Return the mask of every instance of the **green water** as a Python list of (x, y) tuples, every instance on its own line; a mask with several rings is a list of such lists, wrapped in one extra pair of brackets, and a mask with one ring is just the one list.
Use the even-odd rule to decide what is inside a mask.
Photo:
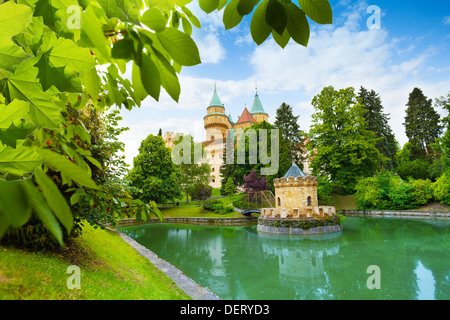
[[(188, 276), (203, 286), (207, 287), (223, 299), (277, 300), (312, 299), (450, 299), (450, 221), (367, 218), (345, 218), (343, 232), (321, 236), (306, 237), (296, 236), (279, 236), (258, 234), (255, 226), (229, 227), (203, 226), (180, 224), (151, 224), (119, 229), (125, 233), (183, 271)], [(367, 283), (380, 287), (368, 289)], [(380, 268), (374, 271), (368, 267), (374, 265)]]

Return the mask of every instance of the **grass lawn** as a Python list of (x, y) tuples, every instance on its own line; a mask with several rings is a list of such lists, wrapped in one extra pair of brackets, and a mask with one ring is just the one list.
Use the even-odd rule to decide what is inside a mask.
[[(117, 234), (107, 230), (95, 229), (87, 224), (81, 237), (77, 238), (65, 247), (51, 252), (30, 252), (13, 248), (0, 246), (0, 300), (13, 299), (53, 300), (64, 299), (101, 300), (111, 299), (126, 300), (137, 300), (141, 299), (160, 300), (191, 299), (174, 282), (120, 238)], [(67, 282), (72, 273), (66, 274), (69, 265), (77, 265), (81, 270), (80, 289), (68, 289)]]

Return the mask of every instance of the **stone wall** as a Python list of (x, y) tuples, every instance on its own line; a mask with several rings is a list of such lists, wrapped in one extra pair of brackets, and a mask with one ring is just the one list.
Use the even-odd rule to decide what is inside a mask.
[[(187, 223), (191, 224), (212, 225), (235, 225), (256, 224), (258, 220), (258, 217), (227, 218), (200, 217), (168, 217), (164, 219), (163, 223)], [(150, 220), (138, 222), (136, 219), (125, 219), (119, 220), (115, 227), (120, 227), (151, 223), (161, 223), (159, 219), (155, 218), (151, 218)]]
[(450, 212), (434, 211), (408, 211), (402, 210), (398, 211), (384, 210), (368, 210), (364, 211), (360, 210), (338, 210), (337, 212), (345, 216), (354, 216), (363, 217), (367, 216), (374, 217), (399, 217), (425, 219), (429, 218), (446, 219), (450, 219)]
[[(302, 215), (309, 216), (313, 216), (318, 205), (317, 190), (317, 180), (313, 177), (308, 176), (304, 178), (300, 177), (296, 178), (292, 177), (286, 178), (274, 179), (276, 211), (285, 217), (297, 217)], [(284, 210), (288, 212), (285, 214), (280, 213)]]

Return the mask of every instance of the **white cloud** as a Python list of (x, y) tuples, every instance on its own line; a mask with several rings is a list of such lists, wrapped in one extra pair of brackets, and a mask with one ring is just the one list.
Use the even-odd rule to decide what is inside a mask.
[(225, 57), (226, 52), (219, 39), (218, 35), (214, 33), (209, 33), (203, 38), (195, 39), (197, 46), (199, 50), (200, 56), (202, 63), (212, 63), (216, 64), (222, 61)]
[[(313, 96), (319, 93), (323, 87), (332, 85), (336, 88), (354, 87), (357, 92), (362, 85), (368, 89), (372, 89), (379, 93), (383, 102), (385, 113), (391, 113), (390, 125), (401, 145), (407, 141), (403, 125), (407, 100), (410, 92), (416, 86), (422, 89), (429, 98), (445, 95), (448, 89), (448, 80), (432, 85), (427, 83), (427, 68), (426, 64), (434, 52), (426, 48), (421, 52), (408, 45), (404, 48), (405, 44), (398, 40), (392, 40), (386, 30), (369, 30), (359, 27), (357, 23), (363, 23), (360, 13), (364, 5), (359, 5), (354, 11), (347, 14), (347, 21), (343, 22), (341, 27), (333, 27), (316, 29), (311, 35), (309, 46), (304, 48), (294, 43), (289, 43), (284, 50), (280, 48), (271, 40), (256, 48), (250, 61), (255, 70), (254, 78), (258, 79), (258, 86), (262, 91), (276, 93), (285, 92), (286, 96), (295, 91), (300, 96), (294, 106), (300, 116), (301, 128), (309, 127), (310, 122), (309, 118), (313, 111), (310, 104)], [(400, 55), (407, 51), (409, 55), (408, 60), (400, 60)]]
[(444, 17), (443, 22), (445, 25), (450, 25), (450, 16), (446, 16), (448, 17)]

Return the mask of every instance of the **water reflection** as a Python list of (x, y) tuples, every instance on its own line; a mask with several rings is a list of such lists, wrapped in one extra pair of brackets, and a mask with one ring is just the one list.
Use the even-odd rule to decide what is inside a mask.
[[(435, 223), (401, 220), (347, 218), (342, 232), (320, 236), (307, 237), (258, 234), (255, 227), (220, 227), (173, 224), (144, 225), (133, 227), (121, 228), (125, 233), (179, 268), (200, 284), (209, 288), (224, 299), (446, 299), (450, 299), (450, 273), (449, 266), (450, 223)], [(378, 265), (381, 271), (381, 290), (371, 290), (366, 287), (368, 275), (366, 271), (369, 265)]]

